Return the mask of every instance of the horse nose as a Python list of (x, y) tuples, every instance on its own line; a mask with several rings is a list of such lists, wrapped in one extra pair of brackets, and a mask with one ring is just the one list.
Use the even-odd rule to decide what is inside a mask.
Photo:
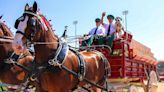
[(13, 47), (16, 48), (20, 46), (21, 46), (20, 41), (18, 41), (14, 40), (12, 44)]
[(17, 48), (18, 50), (22, 50), (24, 48), (20, 45), (18, 45)]

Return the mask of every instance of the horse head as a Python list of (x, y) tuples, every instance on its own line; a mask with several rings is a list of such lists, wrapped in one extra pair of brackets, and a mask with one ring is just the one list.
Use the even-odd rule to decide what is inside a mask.
[(0, 61), (2, 61), (7, 55), (7, 53), (13, 51), (11, 47), (12, 47), (11, 42), (7, 42), (4, 40), (8, 40), (12, 38), (13, 36), (12, 32), (10, 30), (4, 23), (0, 23), (0, 39), (2, 39), (2, 41), (0, 41), (0, 46), (1, 50), (0, 57)]
[[(13, 51), (12, 46), (13, 35), (9, 28), (3, 23), (5, 22), (1, 22), (0, 25), (0, 49), (1, 47), (0, 52), (0, 74), (1, 72), (0, 76), (0, 80), (5, 83), (14, 84), (19, 85), (19, 84), (24, 82), (25, 80), (26, 73), (25, 72), (23, 69), (11, 63), (7, 63), (7, 61), (11, 56)], [(19, 59), (18, 60), (17, 62), (22, 65), (31, 65), (29, 64), (32, 60), (31, 55), (27, 50), (26, 53), (24, 53), (25, 56)]]
[[(0, 28), (0, 36), (3, 36), (4, 35), (3, 32), (2, 28)], [(0, 25), (1, 27), (1, 23)]]
[[(37, 50), (43, 49), (42, 50), (44, 54), (45, 55), (45, 53), (50, 52), (46, 49), (49, 48), (53, 48), (51, 49), (57, 48), (57, 45), (59, 44), (55, 44), (55, 42), (58, 43), (58, 38), (53, 32), (51, 29), (52, 29), (47, 20), (44, 16), (37, 11), (37, 4), (35, 1), (32, 7), (31, 6), (30, 8), (28, 4), (25, 5), (25, 9), (23, 15), (17, 19), (15, 23), (15, 27), (17, 30), (15, 37), (14, 36), (13, 47), (14, 51), (19, 54), (20, 53), (24, 51), (24, 50), (28, 48), (27, 43), (30, 42), (32, 44), (34, 44), (35, 52), (36, 57), (38, 55)], [(54, 42), (54, 44), (45, 44), (47, 43), (45, 42), (49, 43)], [(44, 45), (39, 44), (39, 42), (44, 43), (45, 43)], [(40, 54), (39, 56), (42, 54), (40, 53), (38, 54)], [(47, 56), (43, 56), (45, 57)], [(42, 56), (41, 58), (43, 58)]]
[(5, 36), (7, 36), (12, 37), (13, 35), (9, 28), (2, 22), (1, 24), (0, 22), (0, 36), (1, 38)]
[(12, 47), (11, 49), (12, 46), (11, 42), (7, 42), (4, 40), (9, 40), (13, 38), (13, 35), (9, 28), (8, 29), (7, 25), (5, 25), (2, 21), (0, 24), (0, 39), (2, 39), (2, 41), (0, 41), (0, 46), (1, 50), (0, 57), (1, 55), (0, 60), (1, 60), (5, 59), (3, 58), (6, 57), (7, 53), (12, 51)]

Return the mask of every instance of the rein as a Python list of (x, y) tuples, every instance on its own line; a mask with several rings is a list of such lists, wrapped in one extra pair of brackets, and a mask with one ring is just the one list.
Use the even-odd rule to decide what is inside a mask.
[[(107, 90), (107, 88), (100, 85), (92, 82), (86, 78), (84, 76), (83, 81), (84, 81), (90, 84), (91, 84), (91, 85), (104, 90)], [(61, 64), (61, 68), (73, 75), (78, 78), (82, 77), (79, 75), (77, 75), (79, 74), (75, 72), (68, 69), (66, 66), (62, 65)]]
[(12, 58), (15, 53), (12, 53), (10, 57), (7, 59), (5, 59), (4, 63), (11, 65), (14, 65), (19, 67), (28, 72), (30, 72), (30, 70), (28, 68), (21, 64), (17, 62), (17, 60), (18, 62), (20, 58), (21, 59), (25, 57), (27, 55), (20, 55), (16, 61), (15, 60)]
[[(104, 90), (107, 90), (107, 87), (104, 87), (98, 84), (99, 83), (94, 83), (86, 78), (85, 77), (81, 78), (81, 77), (82, 76), (77, 73), (69, 69), (64, 65), (62, 64), (66, 61), (64, 60), (60, 63), (61, 62), (57, 59), (62, 48), (62, 39), (59, 39), (59, 42), (32, 42), (30, 43), (34, 45), (32, 46), (39, 44), (41, 45), (46, 44), (53, 44), (58, 43), (58, 48), (56, 48), (56, 52), (54, 58), (49, 60), (48, 63), (46, 61), (46, 65), (38, 65), (36, 61), (34, 59), (34, 69), (31, 70), (33, 71), (29, 74), (28, 79), (29, 79), (30, 78), (35, 79), (33, 80), (37, 82), (39, 75), (46, 70), (47, 70), (48, 65), (49, 66), (51, 66), (55, 67), (55, 66), (59, 67), (59, 68), (64, 70), (76, 77), (81, 81), (85, 81), (87, 83), (91, 84), (91, 85)], [(41, 22), (43, 21), (39, 15), (32, 12), (25, 11), (24, 13), (32, 15), (38, 18), (45, 28), (46, 29), (47, 27), (45, 23), (46, 22)], [(24, 35), (26, 34), (20, 31), (15, 32), (18, 33), (24, 36), (28, 39), (29, 38)], [(27, 84), (31, 83), (30, 82), (29, 80), (26, 82), (28, 82)]]
[[(12, 53), (9, 52), (9, 53), (6, 59), (4, 59), (2, 63), (1, 61), (0, 63), (5, 64), (6, 67), (9, 66), (10, 71), (15, 72), (15, 73), (17, 77), (20, 72), (19, 71), (15, 71), (13, 67), (16, 66), (20, 68), (24, 71), (29, 72), (31, 72), (29, 68), (23, 65), (18, 62), (19, 60), (20, 59), (21, 59), (27, 56), (27, 54), (24, 54), (20, 55), (15, 61), (15, 58), (13, 56), (16, 54), (14, 52)], [(13, 92), (17, 91), (15, 92), (20, 92), (18, 91), (22, 90), (22, 87), (26, 87), (25, 83), (21, 83), (20, 85), (8, 84), (4, 83), (0, 83), (0, 87), (5, 86), (9, 88), (12, 88), (12, 90), (14, 85), (14, 89), (15, 91)], [(4, 43), (0, 43), (0, 45), (4, 45), (5, 44), (5, 45), (12, 44), (12, 43), (14, 39), (14, 37), (10, 36), (0, 36), (0, 42), (4, 42)], [(24, 77), (27, 78), (27, 77), (28, 76)], [(8, 70), (7, 68), (6, 70)], [(20, 79), (19, 81), (21, 81)], [(16, 87), (16, 91), (15, 89)], [(26, 82), (26, 79), (25, 80)]]
[[(13, 40), (0, 38), (0, 42), (7, 42), (12, 43), (13, 41)], [(3, 45), (2, 43), (1, 45)]]
[[(15, 61), (13, 57), (15, 53), (12, 53), (9, 58), (5, 59), (4, 62), (1, 62), (5, 64), (12, 65), (10, 67), (11, 71), (15, 71), (11, 69), (13, 68), (12, 67), (16, 66), (22, 69), (24, 70), (22, 71), (25, 71), (29, 73), (31, 73), (30, 69), (23, 65), (17, 62), (18, 60), (23, 58), (27, 55), (23, 55), (23, 54), (19, 56), (17, 60)], [(21, 83), (20, 85), (8, 84), (4, 83), (0, 83), (0, 86), (5, 86), (9, 88), (13, 88), (13, 85), (15, 87), (16, 85), (16, 88), (14, 88), (16, 92), (22, 90), (26, 90), (27, 86), (28, 87), (27, 83), (28, 79), (28, 76), (24, 77), (26, 78), (25, 81), (25, 83)], [(19, 73), (18, 71), (17, 73)]]
[(0, 36), (0, 38), (9, 39), (14, 39), (14, 37), (8, 36)]

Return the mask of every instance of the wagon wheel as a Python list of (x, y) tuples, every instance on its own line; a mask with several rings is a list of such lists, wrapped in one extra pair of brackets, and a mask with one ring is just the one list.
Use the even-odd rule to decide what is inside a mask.
[(155, 71), (151, 71), (150, 73), (148, 82), (147, 86), (148, 90), (147, 88), (148, 92), (157, 92), (158, 82), (157, 76)]
[(129, 87), (128, 92), (139, 92), (136, 86), (133, 85)]

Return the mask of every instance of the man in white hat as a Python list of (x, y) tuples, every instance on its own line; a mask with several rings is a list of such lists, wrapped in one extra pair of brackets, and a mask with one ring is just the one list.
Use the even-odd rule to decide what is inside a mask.
[[(89, 35), (89, 39), (85, 40), (82, 45), (85, 46), (87, 44), (89, 46), (91, 46), (93, 42), (94, 39), (95, 41), (96, 37), (95, 39), (96, 36), (101, 36), (105, 35), (105, 29), (102, 25), (100, 19), (101, 18), (97, 18), (95, 19), (96, 27), (92, 28), (87, 35), (88, 37)], [(99, 39), (97, 39), (97, 40), (98, 40)]]
[(105, 24), (103, 20), (104, 20), (104, 16), (107, 14), (104, 12), (102, 13), (101, 22), (105, 29), (106, 38), (105, 36), (106, 44), (109, 45), (111, 47), (112, 47), (114, 38), (114, 33), (116, 30), (114, 22), (113, 24), (114, 16), (113, 15), (109, 15), (108, 14), (107, 19), (109, 23), (110, 24)]

